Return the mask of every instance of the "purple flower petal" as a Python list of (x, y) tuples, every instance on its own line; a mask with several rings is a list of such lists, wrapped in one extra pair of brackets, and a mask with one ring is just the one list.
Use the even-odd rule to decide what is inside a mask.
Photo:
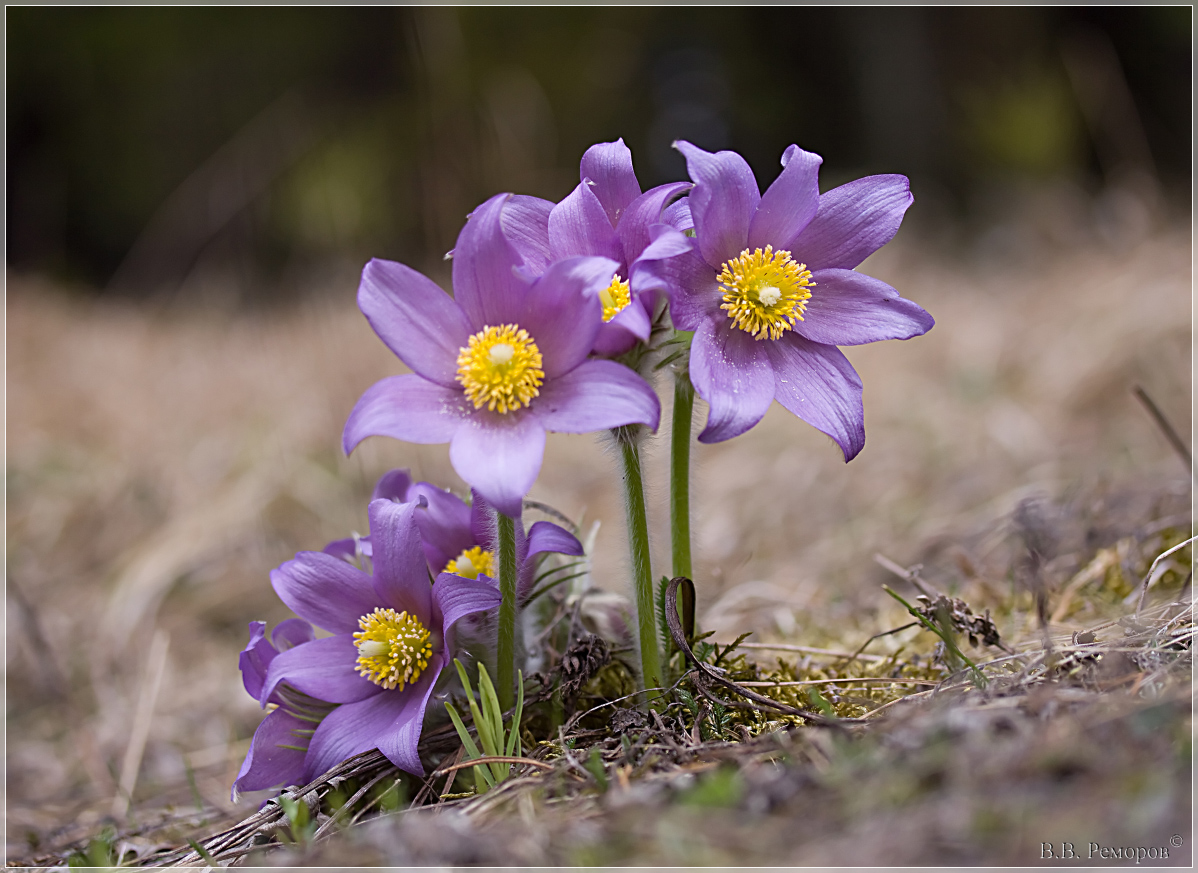
[(646, 265), (650, 262), (665, 260), (693, 252), (695, 247), (688, 237), (666, 224), (658, 223), (650, 226), (649, 231), (651, 241), (643, 250), (636, 260), (636, 265)]
[(775, 378), (776, 399), (789, 411), (831, 437), (841, 448), (847, 463), (861, 451), (865, 440), (862, 383), (859, 376), (840, 350), (833, 346), (813, 343), (788, 331), (780, 340), (766, 343)]
[(712, 443), (730, 439), (750, 429), (764, 416), (774, 396), (774, 379), (764, 347), (767, 341), (757, 342), (748, 332), (706, 320), (696, 331), (692, 341), (690, 360), (690, 375), (696, 390), (710, 407), (706, 427), (698, 437), (699, 442)]
[(352, 634), (342, 633), (334, 636), (321, 638), (281, 653), (271, 661), (264, 684), (259, 696), (259, 702), (264, 705), (280, 683), (285, 682), (296, 690), (315, 698), (332, 703), (352, 703), (380, 693), (381, 688), (355, 672), (358, 653)]
[(792, 145), (784, 152), (784, 169), (763, 195), (750, 224), (747, 248), (754, 249), (772, 245), (775, 250), (789, 250), (790, 245), (815, 216), (820, 204), (818, 181), (818, 171), (822, 161), (821, 157)]
[(359, 307), (378, 336), (414, 372), (433, 382), (448, 387), (455, 387), (458, 350), (465, 345), (471, 332), (469, 323), (455, 300), (428, 278), (400, 263), (374, 259), (365, 266), (358, 294)]
[(583, 555), (582, 545), (573, 535), (553, 523), (542, 521), (535, 523), (523, 539), (522, 555), (518, 546), (519, 565), (517, 594), (519, 602), (522, 606), (530, 594), (532, 594), (537, 561), (536, 556), (545, 552), (556, 552), (569, 555)]
[(663, 211), (661, 217), (662, 222), (681, 232), (694, 229), (694, 222), (688, 197), (685, 197), (667, 206)]
[(604, 358), (616, 358), (631, 350), (639, 341), (638, 337), (614, 320), (602, 325), (595, 341), (592, 351), (594, 355)]
[(417, 683), (410, 688), (405, 704), (393, 721), (378, 737), (377, 747), (397, 768), (423, 777), (424, 767), (419, 758), (418, 745), (423, 726), (428, 700), (433, 690), (435, 681), (444, 665), (444, 658), (439, 654), (430, 659), (428, 668)]
[(322, 552), (331, 556), (351, 563), (356, 558), (357, 552), (357, 541), (351, 537), (332, 541), (325, 546)]
[(455, 623), (464, 616), (497, 608), (502, 600), (500, 593), (494, 585), (487, 582), (472, 580), (446, 573), (441, 573), (432, 587), (432, 596), (437, 603), (442, 614), (442, 630), (444, 638), (448, 640), (450, 630)]
[(548, 217), (554, 206), (551, 201), (524, 195), (513, 195), (506, 203), (503, 209), (502, 226), (509, 240), (524, 261), (524, 266), (535, 275), (544, 271), (550, 262), (550, 247), (548, 229)]
[(539, 419), (528, 410), (505, 414), (478, 410), (455, 434), (450, 445), (450, 460), (456, 472), (498, 510), (513, 518), (519, 516), (523, 499), (535, 481), (543, 461), (545, 433)]
[(802, 320), (794, 325), (795, 332), (814, 342), (833, 345), (855, 345), (890, 339), (906, 339), (926, 333), (935, 324), (932, 316), (916, 304), (899, 296), (898, 292), (886, 283), (855, 271), (842, 269), (823, 269), (813, 273), (814, 286)]
[(672, 289), (669, 302), (671, 318), (676, 329), (687, 331), (697, 331), (703, 324), (726, 318), (720, 307), (722, 298), (716, 270), (694, 251), (690, 251), (661, 263), (660, 270)]
[(592, 347), (602, 321), (602, 305), (597, 294), (609, 285), (618, 265), (612, 260), (594, 257), (576, 257), (555, 262), (534, 284), (527, 299), (528, 306), (519, 323), (532, 337), (542, 355), (542, 368), (548, 383), (574, 368), (585, 359)]
[(369, 436), (386, 436), (410, 442), (429, 444), (448, 442), (466, 415), (467, 403), (463, 390), (443, 387), (414, 374), (407, 374), (384, 378), (369, 388), (358, 401), (347, 420), (342, 437), (343, 449), (348, 456), (362, 440)]
[(371, 577), (344, 561), (321, 552), (302, 552), (270, 572), (271, 582), (280, 599), (296, 614), (310, 623), (334, 633), (344, 634), (357, 630), (359, 618), (379, 605)]
[(400, 504), (385, 500), (375, 500), (370, 503), (368, 510), (373, 551), (373, 583), (383, 605), (414, 615), (427, 628), (432, 628), (432, 602), (427, 564), (415, 517), (424, 508), (416, 501)]
[(384, 474), (377, 482), (372, 495), (372, 499), (387, 499), (399, 502), (408, 502), (407, 493), (412, 484), (411, 476), (407, 469), (394, 469)]
[(647, 341), (651, 328), (650, 319), (641, 300), (634, 296), (628, 305), (614, 316), (611, 321), (601, 324), (592, 349), (593, 353), (602, 357), (616, 357), (628, 351), (639, 341)]
[(470, 531), (470, 508), (456, 495), (427, 483), (421, 482), (414, 486), (411, 493), (418, 494), (426, 499), (427, 506), (415, 515), (426, 561), (433, 574), (439, 573), (449, 561), (474, 544)]
[[(308, 734), (295, 732), (310, 728), (310, 723), (297, 718), (281, 708), (268, 714), (254, 733), (249, 750), (233, 785), (233, 798), (240, 791), (250, 791), (303, 783), (306, 775), (305, 764), (306, 752), (302, 749), (308, 745)], [(299, 748), (283, 748), (290, 745)]]
[(625, 210), (642, 192), (633, 168), (631, 153), (621, 138), (614, 142), (592, 145), (583, 155), (580, 165), (580, 178), (592, 180), (594, 192), (605, 211), (610, 227), (619, 224)]
[[(664, 224), (657, 224), (650, 229), (654, 240), (629, 267), (629, 282), (632, 293), (644, 303), (647, 311), (655, 308), (657, 292), (664, 292), (669, 296), (673, 296), (675, 287), (672, 282), (671, 259), (695, 253), (694, 247), (687, 237)], [(694, 255), (704, 268), (710, 269), (702, 259)]]
[(302, 619), (292, 618), (280, 622), (272, 632), (271, 638), (277, 650), (281, 652), (286, 650), (311, 641), (315, 639), (315, 634), (311, 625)]
[(900, 226), (904, 213), (913, 201), (907, 177), (900, 175), (876, 175), (853, 181), (825, 193), (820, 198), (819, 211), (809, 225), (791, 244), (792, 256), (812, 270), (831, 268), (854, 269), (867, 257), (892, 239)]
[(528, 557), (545, 552), (551, 552), (574, 556), (580, 556), (584, 554), (582, 544), (574, 535), (560, 526), (547, 521), (538, 521), (531, 526), (528, 533)]
[(662, 222), (661, 216), (664, 205), (672, 198), (677, 196), (691, 187), (689, 183), (679, 182), (659, 186), (636, 198), (628, 207), (617, 228), (624, 255), (623, 260), (629, 263), (639, 258), (652, 241), (651, 227)]
[(277, 649), (265, 639), (265, 622), (253, 621), (249, 623), (250, 640), (239, 656), (239, 668), (242, 675), (243, 685), (251, 697), (258, 700), (269, 664), (277, 655)]
[(533, 408), (542, 425), (549, 430), (568, 433), (585, 433), (634, 423), (645, 424), (656, 431), (660, 415), (660, 403), (656, 394), (644, 380), (629, 368), (610, 360), (588, 360), (566, 375), (545, 385)]
[(715, 268), (737, 256), (746, 248), (751, 220), (760, 200), (760, 193), (753, 173), (744, 158), (732, 151), (723, 151), (713, 154), (700, 149), (685, 141), (674, 143), (686, 159), (689, 173), (695, 184), (688, 197), (699, 247), (705, 260)]
[(473, 542), (485, 550), (494, 552), (496, 545), (496, 525), (492, 508), (481, 494), (472, 488), (471, 493), (470, 518), (470, 530)]
[(380, 740), (411, 704), (413, 694), (424, 682), (423, 675), (420, 681), (402, 691), (385, 691), (360, 702), (340, 706), (323, 719), (311, 739), (306, 762), (306, 779), (315, 778), (345, 760), (363, 752), (378, 747)]
[(618, 263), (623, 261), (623, 252), (619, 238), (599, 200), (585, 178), (570, 194), (554, 207), (549, 217), (549, 235), (552, 260), (575, 256), (598, 256), (608, 258)]
[[(454, 252), (452, 272), (455, 300), (466, 315), (474, 332), (488, 325), (495, 326), (517, 322), (525, 304), (527, 284), (515, 274), (516, 268), (523, 266), (523, 259), (504, 231), (501, 220), (504, 207), (511, 194), (498, 194), (475, 209), (460, 234)], [(463, 341), (454, 351), (456, 360), (457, 348), (465, 346)]]

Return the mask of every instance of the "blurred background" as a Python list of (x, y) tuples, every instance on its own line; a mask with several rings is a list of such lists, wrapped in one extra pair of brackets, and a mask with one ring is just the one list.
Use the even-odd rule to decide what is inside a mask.
[(328, 271), (381, 255), (435, 271), (470, 209), (497, 190), (512, 190), (558, 200), (577, 183), (577, 160), (589, 144), (622, 136), (633, 150), (643, 187), (685, 176), (684, 163), (669, 143), (682, 137), (710, 150), (732, 148), (744, 154), (760, 178), (772, 178), (782, 150), (793, 141), (826, 157), (822, 175), (828, 187), (868, 171), (909, 174), (920, 204), (910, 220), (922, 228), (979, 233), (1024, 187), (1049, 185), (1065, 210), (1114, 187), (1099, 208), (1108, 223), (1125, 219), (1129, 199), (1153, 209), (1162, 196), (1184, 208), (1189, 193), (1191, 14), (1186, 6), (1045, 8), (467, 9), (13, 9), (8, 17), (8, 263), (11, 270), (52, 275), (98, 293), (130, 295), (232, 295), (241, 302), (288, 298), (327, 284)]
[[(7, 826), (9, 858), (38, 853), (152, 809), (243, 812), (261, 797), (230, 804), (227, 791), (262, 713), (241, 689), (236, 663), (249, 620), (287, 617), (268, 585), (268, 571), (295, 553), (366, 527), (365, 504), (376, 476), (393, 466), (459, 490), (444, 448), (370, 439), (348, 460), (338, 449), (343, 422), (363, 389), (401, 368), (355, 310), (357, 275), (370, 256), (402, 260), (448, 285), (444, 258), (472, 207), (500, 190), (560, 199), (578, 183), (578, 159), (589, 144), (625, 137), (643, 187), (686, 177), (672, 140), (741, 151), (766, 184), (790, 142), (823, 155), (823, 189), (874, 171), (908, 173), (916, 200), (896, 241), (862, 266), (928, 309), (939, 323), (926, 337), (847, 350), (866, 383), (867, 449), (847, 467), (827, 439), (776, 407), (749, 435), (695, 450), (693, 495), (701, 620), (726, 640), (744, 630), (810, 645), (852, 645), (905, 621), (878, 589), (877, 550), (904, 564), (927, 559), (929, 575), (949, 590), (1010, 592), (1001, 559), (1013, 509), (1030, 498), (1075, 521), (1048, 573), (1057, 585), (1145, 523), (1189, 527), (1190, 476), (1130, 391), (1141, 384), (1184, 433), (1190, 410), (1191, 9), (1187, 6), (1045, 8), (322, 8), (12, 8), (7, 11), (7, 586)], [(597, 584), (623, 592), (626, 564), (614, 459), (589, 437), (552, 436), (534, 496), (599, 529), (594, 563)], [(648, 447), (654, 519), (665, 532), (665, 445)], [(876, 644), (881, 650), (917, 639), (913, 631)], [(653, 545), (662, 572), (669, 549), (663, 534)]]

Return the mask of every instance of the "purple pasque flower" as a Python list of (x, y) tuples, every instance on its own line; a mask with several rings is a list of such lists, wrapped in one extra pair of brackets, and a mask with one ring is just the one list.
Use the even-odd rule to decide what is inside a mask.
[(817, 176), (823, 158), (792, 145), (782, 155), (783, 171), (763, 195), (747, 162), (733, 151), (710, 153), (682, 141), (674, 144), (685, 157), (694, 186), (687, 198), (695, 232), (696, 249), (667, 262), (677, 287), (671, 298), (671, 315), (676, 329), (694, 332), (689, 362), (692, 383), (710, 408), (707, 424), (698, 440), (709, 443), (736, 437), (758, 423), (773, 400), (837, 441), (847, 462), (861, 451), (865, 438), (861, 379), (837, 346), (913, 337), (927, 332), (935, 323), (929, 314), (885, 283), (855, 271), (855, 267), (894, 236), (912, 199), (905, 175), (866, 176), (820, 195)]
[(521, 204), (530, 219), (516, 243), (534, 269), (574, 256), (602, 256), (618, 264), (601, 294), (604, 322), (597, 335), (593, 351), (602, 356), (617, 356), (649, 338), (654, 296), (668, 288), (661, 271), (661, 262), (690, 249), (688, 238), (662, 220), (663, 207), (690, 187), (686, 182), (664, 184), (643, 193), (634, 171), (630, 149), (621, 140), (593, 145), (585, 152), (580, 165), (581, 183), (558, 205), (543, 201)]
[[(444, 573), (431, 585), (415, 517), (422, 501), (401, 504), (388, 500), (373, 500), (369, 508), (373, 574), (366, 573), (339, 558), (323, 552), (302, 552), (273, 571), (270, 580), (281, 600), (303, 619), (334, 634), (330, 637), (306, 640), (265, 660), (265, 676), (257, 693), (263, 706), (285, 692), (337, 706), (321, 718), (303, 752), (303, 779), (311, 778), (354, 755), (377, 747), (398, 768), (420, 775), (424, 774), (417, 749), (428, 699), (443, 668), (452, 659), (455, 623), (465, 616), (495, 608), (501, 597), (493, 585)], [(276, 730), (256, 733), (250, 756), (259, 757), (301, 743), (279, 743), (285, 723)], [(294, 756), (287, 759), (288, 766), (296, 768)]]
[[(426, 505), (414, 515), (430, 574), (450, 573), (468, 578), (491, 580), (494, 576), (495, 530), (488, 504), (478, 492), (473, 492), (471, 505), (450, 492), (426, 482), (413, 483), (408, 470), (398, 469), (384, 474), (375, 486), (372, 499), (385, 499), (404, 503), (423, 497)], [(521, 604), (531, 592), (538, 557), (549, 552), (578, 556), (583, 555), (583, 547), (574, 535), (552, 522), (536, 521), (527, 532), (518, 516), (515, 527), (518, 574), (517, 596)], [(324, 552), (351, 560), (359, 549), (368, 557), (372, 552), (370, 537), (334, 541), (327, 546)]]
[(350, 414), (342, 437), (347, 454), (368, 435), (381, 435), (418, 443), (450, 443), (450, 460), (458, 474), (500, 512), (515, 518), (541, 467), (547, 431), (583, 433), (636, 423), (656, 428), (661, 413), (658, 398), (646, 382), (629, 369), (609, 360), (587, 360), (602, 323), (600, 293), (609, 283), (618, 264), (606, 258), (582, 257), (556, 261), (538, 275), (539, 264), (528, 264), (512, 239), (521, 239), (537, 216), (536, 198), (517, 198), (501, 193), (474, 211), (458, 238), (453, 260), (453, 298), (429, 279), (401, 264), (374, 259), (365, 267), (357, 301), (375, 332), (413, 373), (385, 378), (366, 391)]
[[(274, 707), (256, 730), (249, 750), (233, 786), (233, 795), (242, 790), (255, 790), (305, 781), (307, 774), (305, 762), (309, 740), (318, 724), (333, 708), (332, 704), (310, 698), (283, 684), (276, 687), (265, 702)], [(312, 626), (300, 619), (288, 619), (276, 626), (269, 640), (265, 634), (265, 622), (256, 621), (249, 623), (250, 641), (239, 657), (239, 664), (245, 689), (256, 701), (260, 698), (270, 663), (282, 652), (316, 639)]]

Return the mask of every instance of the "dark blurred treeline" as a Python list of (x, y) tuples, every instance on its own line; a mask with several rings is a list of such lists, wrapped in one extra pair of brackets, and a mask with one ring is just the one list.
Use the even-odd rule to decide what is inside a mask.
[(233, 286), (242, 300), (316, 286), (328, 269), (382, 255), (437, 272), (469, 209), (498, 190), (561, 198), (577, 183), (577, 161), (588, 144), (623, 136), (633, 150), (643, 187), (685, 176), (684, 163), (669, 145), (676, 138), (742, 151), (763, 181), (774, 178), (781, 150), (792, 141), (824, 155), (824, 188), (867, 171), (910, 174), (918, 201), (911, 221), (969, 226), (998, 190), (1061, 182), (1092, 195), (1118, 185), (1188, 204), (1190, 169), (1191, 8), (1174, 7), (817, 8), (11, 8), (7, 10), (7, 254), (9, 267), (123, 294), (173, 293), (205, 281)]

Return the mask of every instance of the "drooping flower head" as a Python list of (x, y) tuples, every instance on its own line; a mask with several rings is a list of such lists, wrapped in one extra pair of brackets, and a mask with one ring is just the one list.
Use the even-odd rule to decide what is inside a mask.
[(817, 184), (821, 157), (792, 145), (782, 155), (783, 171), (763, 195), (747, 162), (733, 151), (709, 153), (686, 142), (677, 142), (695, 184), (687, 198), (697, 249), (667, 262), (677, 288), (671, 299), (671, 313), (676, 329), (694, 331), (689, 362), (692, 383), (711, 409), (700, 442), (718, 442), (741, 434), (761, 420), (773, 400), (837, 441), (847, 462), (862, 450), (865, 437), (861, 379), (837, 346), (916, 337), (934, 325), (932, 316), (888, 285), (853, 269), (894, 236), (912, 199), (907, 178), (898, 174), (866, 177), (820, 194)]
[(450, 460), (458, 474), (500, 512), (515, 518), (541, 467), (546, 431), (583, 433), (636, 423), (657, 427), (661, 404), (648, 384), (629, 369), (611, 361), (587, 360), (603, 321), (600, 294), (619, 265), (608, 258), (580, 257), (557, 261), (541, 272), (522, 255), (531, 248), (512, 240), (526, 240), (541, 223), (543, 211), (535, 199), (501, 194), (483, 203), (470, 217), (454, 249), (452, 298), (425, 276), (397, 263), (373, 259), (364, 270), (358, 298), (360, 308), (377, 334), (413, 373), (383, 379), (365, 392), (346, 422), (342, 444), (348, 455), (366, 436), (381, 435), (418, 443), (450, 442)]
[[(305, 621), (331, 632), (333, 636), (305, 640), (271, 655), (253, 642), (242, 660), (256, 658), (265, 668), (264, 678), (246, 682), (247, 691), (256, 687), (261, 705), (291, 696), (337, 705), (320, 718), (306, 743), (297, 742), (292, 722), (272, 711), (254, 736), (249, 757), (235, 788), (248, 789), (311, 778), (352, 756), (376, 747), (403, 771), (424, 774), (417, 748), (428, 700), (441, 671), (453, 656), (455, 623), (465, 616), (496, 608), (501, 597), (493, 585), (442, 573), (431, 586), (415, 518), (422, 500), (401, 504), (383, 498), (370, 503), (371, 575), (325, 552), (302, 552), (272, 572), (271, 582), (283, 602)], [(288, 753), (277, 767), (254, 766), (284, 752)], [(295, 776), (302, 755), (302, 777)]]
[(660, 263), (691, 248), (686, 238), (662, 219), (663, 207), (690, 187), (689, 182), (669, 183), (642, 193), (628, 148), (621, 138), (615, 142), (595, 144), (584, 153), (580, 168), (581, 183), (558, 204), (526, 197), (528, 210), (536, 210), (542, 221), (529, 223), (516, 243), (531, 268), (540, 272), (556, 261), (582, 255), (605, 257), (617, 265), (601, 295), (603, 322), (595, 341), (594, 353), (614, 357), (627, 351), (637, 342), (649, 339), (654, 294), (667, 290)]
[[(452, 493), (426, 482), (413, 483), (408, 470), (392, 470), (382, 476), (375, 487), (372, 499), (386, 499), (402, 503), (423, 498), (426, 505), (415, 513), (415, 517), (429, 571), (434, 576), (444, 572), (474, 579), (492, 580), (495, 575), (495, 532), (488, 505), (483, 497), (474, 491), (470, 505)], [(583, 547), (574, 535), (552, 522), (536, 521), (527, 532), (518, 517), (515, 528), (518, 575), (517, 599), (523, 602), (532, 591), (533, 577), (538, 557), (549, 552), (578, 556), (583, 555)], [(324, 552), (352, 560), (358, 550), (369, 556), (372, 550), (369, 536), (356, 540), (350, 538), (329, 543)]]

